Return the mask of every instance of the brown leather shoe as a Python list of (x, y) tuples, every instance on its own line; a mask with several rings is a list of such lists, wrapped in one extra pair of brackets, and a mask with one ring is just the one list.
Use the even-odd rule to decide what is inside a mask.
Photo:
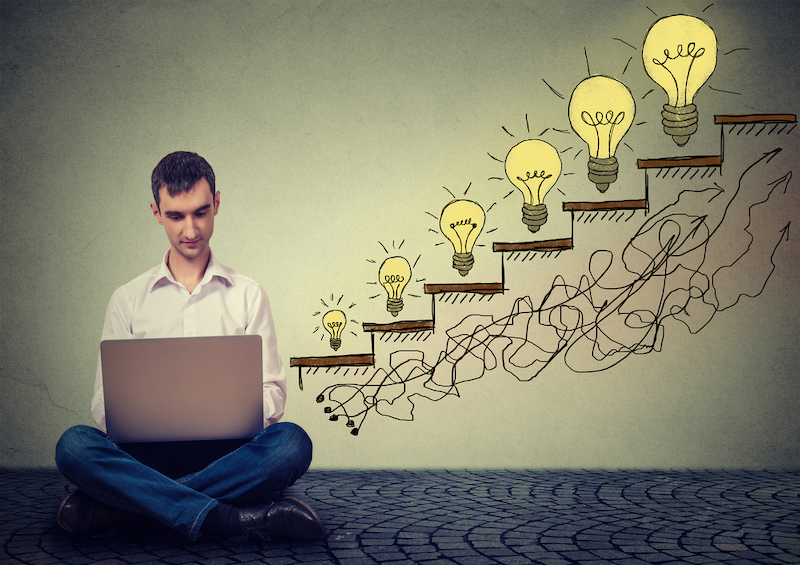
[(307, 504), (293, 497), (287, 497), (268, 504), (255, 507), (239, 509), (239, 519), (245, 531), (245, 535), (255, 535), (261, 537), (268, 537), (287, 538), (299, 540), (309, 540), (320, 539), (326, 535), (325, 528), (316, 512)]
[(123, 526), (130, 526), (142, 521), (144, 517), (106, 504), (97, 500), (81, 491), (77, 490), (67, 496), (62, 502), (57, 513), (56, 520), (59, 526), (68, 532), (81, 535), (102, 536), (112, 535)]

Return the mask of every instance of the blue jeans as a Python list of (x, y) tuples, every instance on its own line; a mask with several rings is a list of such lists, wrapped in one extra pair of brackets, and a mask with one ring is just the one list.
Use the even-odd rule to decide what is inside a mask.
[(194, 540), (200, 536), (200, 528), (208, 512), (221, 501), (236, 505), (267, 498), (276, 498), (283, 489), (293, 484), (309, 467), (312, 454), (311, 441), (303, 429), (293, 423), (277, 423), (266, 428), (251, 441), (197, 471), (174, 480), (143, 464), (124, 451), (102, 431), (88, 426), (75, 426), (64, 432), (56, 447), (56, 465), (63, 475), (82, 491), (98, 500), (115, 507), (151, 517)]

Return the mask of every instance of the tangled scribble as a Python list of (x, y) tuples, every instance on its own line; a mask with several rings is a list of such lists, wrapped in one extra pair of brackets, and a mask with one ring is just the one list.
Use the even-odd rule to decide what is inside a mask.
[(325, 408), (332, 421), (343, 417), (355, 435), (370, 412), (401, 420), (412, 420), (416, 398), (434, 401), (459, 393), (460, 384), (482, 378), (488, 371), (502, 371), (524, 382), (535, 378), (558, 357), (574, 372), (599, 372), (616, 365), (631, 355), (660, 351), (670, 319), (682, 323), (692, 334), (701, 331), (717, 313), (735, 305), (742, 296), (754, 297), (762, 292), (775, 267), (774, 254), (781, 242), (789, 237), (788, 201), (791, 170), (768, 184), (763, 178), (774, 178), (768, 165), (781, 150), (776, 148), (745, 169), (731, 193), (717, 185), (700, 190), (683, 190), (674, 202), (648, 218), (617, 257), (609, 250), (596, 250), (590, 257), (587, 273), (571, 284), (560, 274), (537, 305), (529, 295), (515, 299), (509, 313), (503, 317), (481, 314), (468, 315), (447, 331), (447, 345), (434, 362), (427, 362), (422, 351), (396, 351), (389, 357), (390, 370), (378, 369), (366, 383), (331, 384), (316, 399), (333, 404)]

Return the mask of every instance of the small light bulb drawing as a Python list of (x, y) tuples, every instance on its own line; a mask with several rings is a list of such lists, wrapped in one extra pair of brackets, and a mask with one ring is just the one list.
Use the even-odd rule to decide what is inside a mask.
[(454, 249), (453, 266), (462, 276), (466, 276), (474, 265), (474, 258), (472, 252), (475, 243), (483, 228), (485, 221), (485, 213), (481, 206), (471, 200), (455, 199), (443, 208), (440, 218), (440, 226), (441, 232), (451, 243)]
[(330, 346), (334, 351), (338, 350), (341, 345), (341, 338), (342, 332), (346, 324), (346, 317), (343, 311), (337, 310), (330, 310), (324, 315), (322, 320), (324, 328), (330, 333)]
[(547, 208), (544, 203), (544, 199), (549, 190), (553, 187), (561, 174), (562, 163), (557, 150), (547, 142), (532, 139), (523, 141), (512, 147), (505, 160), (505, 166), (506, 174), (511, 183), (522, 192), (524, 199), (522, 210), (522, 221), (528, 228), (530, 232), (535, 233), (547, 220)]
[(697, 92), (708, 79), (716, 68), (718, 47), (715, 33), (706, 22), (696, 17), (685, 15), (673, 15), (658, 20), (648, 31), (645, 37), (642, 54), (645, 71), (667, 94), (668, 101), (663, 107), (662, 113), (664, 132), (672, 136), (677, 146), (685, 146), (691, 135), (697, 131), (698, 113), (693, 99)]
[(617, 179), (618, 163), (615, 155), (617, 147), (633, 122), (635, 111), (635, 105), (632, 95), (626, 86), (614, 78), (601, 75), (595, 75), (581, 81), (574, 90), (570, 99), (568, 112), (571, 125), (576, 134), (588, 144), (590, 156), (588, 166), (588, 178), (596, 184), (598, 190), (602, 193)]
[(403, 307), (402, 293), (411, 278), (411, 266), (405, 258), (398, 256), (385, 259), (378, 272), (378, 282), (387, 291), (387, 311), (396, 317)]

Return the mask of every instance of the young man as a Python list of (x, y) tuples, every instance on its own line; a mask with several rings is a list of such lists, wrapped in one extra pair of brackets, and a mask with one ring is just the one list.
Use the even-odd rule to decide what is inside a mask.
[(170, 246), (161, 264), (116, 290), (110, 301), (101, 339), (157, 338), (202, 335), (260, 334), (263, 347), (263, 396), (264, 430), (251, 441), (209, 463), (172, 478), (135, 458), (106, 435), (102, 366), (98, 364), (91, 414), (98, 427), (76, 426), (65, 431), (56, 447), (56, 465), (65, 477), (79, 488), (63, 500), (56, 519), (60, 526), (69, 532), (98, 535), (138, 528), (154, 519), (193, 540), (203, 537), (224, 538), (251, 535), (315, 540), (326, 534), (318, 515), (307, 504), (290, 497), (282, 498), (281, 491), (295, 482), (310, 466), (312, 448), (310, 439), (298, 425), (280, 422), (286, 398), (286, 377), (278, 352), (269, 302), (263, 289), (254, 281), (218, 263), (209, 246), (220, 203), (213, 170), (205, 159), (192, 152), (174, 152), (163, 158), (152, 173), (153, 214), (166, 233)]

